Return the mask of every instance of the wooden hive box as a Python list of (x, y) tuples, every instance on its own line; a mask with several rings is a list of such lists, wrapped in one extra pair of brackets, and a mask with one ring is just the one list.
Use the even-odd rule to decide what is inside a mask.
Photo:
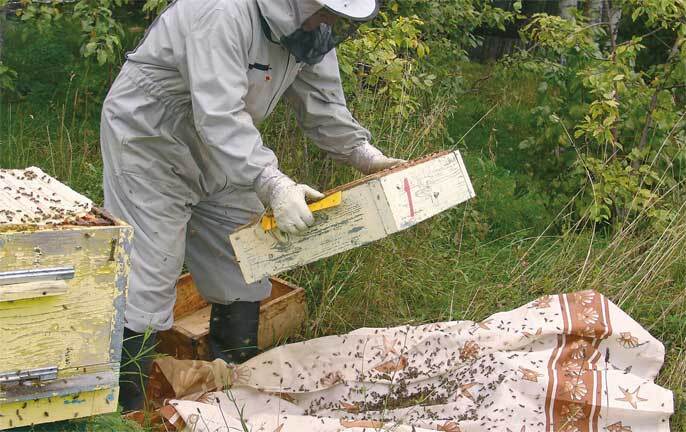
[[(209, 360), (210, 356), (208, 343), (210, 312), (211, 306), (207, 304), (197, 291), (191, 275), (187, 274), (181, 277), (177, 284), (177, 299), (174, 311), (174, 324), (170, 330), (159, 333), (157, 349), (159, 353), (171, 355), (178, 359)], [(272, 278), (272, 292), (270, 297), (262, 301), (260, 311), (260, 317), (258, 339), (258, 345), (259, 349), (265, 349), (298, 334), (306, 317), (306, 301), (304, 289), (296, 287), (281, 279)]]
[(125, 294), (127, 286), (132, 229), (96, 208), (86, 199), (35, 168), (24, 170), (0, 170), (0, 340), (3, 346), (0, 352), (0, 430), (112, 412), (117, 410), (119, 368), (123, 333)]
[(342, 186), (329, 192), (329, 199), (340, 198), (340, 204), (315, 212), (315, 224), (302, 235), (289, 235), (277, 229), (265, 228), (264, 220), (242, 227), (230, 236), (244, 279), (249, 283), (337, 254), (380, 239), (408, 228), (476, 196), (459, 151), (447, 151), (422, 158)]

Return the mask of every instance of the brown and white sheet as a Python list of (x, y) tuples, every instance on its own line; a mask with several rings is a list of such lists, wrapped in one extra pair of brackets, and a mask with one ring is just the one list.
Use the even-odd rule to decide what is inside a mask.
[[(496, 314), (481, 322), (465, 321), (381, 329), (363, 328), (345, 335), (327, 337), (279, 347), (236, 367), (198, 362), (177, 363), (169, 359), (164, 374), (180, 399), (170, 401), (161, 413), (180, 429), (198, 432), (251, 431), (275, 432), (392, 430), (399, 431), (489, 432), (668, 432), (673, 406), (672, 392), (653, 383), (663, 363), (664, 346), (604, 296), (591, 290), (577, 293), (543, 297), (517, 309)], [(205, 393), (198, 399), (197, 387), (211, 390), (219, 386), (217, 379), (233, 383), (230, 389)], [(192, 400), (182, 400), (186, 389), (195, 389)]]

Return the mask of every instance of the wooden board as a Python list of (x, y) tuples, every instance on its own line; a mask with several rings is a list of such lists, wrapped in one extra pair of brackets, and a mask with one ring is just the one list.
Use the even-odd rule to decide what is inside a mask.
[(0, 405), (0, 430), (18, 427), (85, 417), (113, 412), (117, 410), (118, 387), (103, 389), (50, 398), (23, 401)]
[(306, 318), (306, 297), (304, 289), (290, 285), (286, 281), (276, 278), (271, 278), (272, 284), (272, 295), (262, 303), (260, 310), (260, 320), (258, 338), (258, 348), (265, 349), (283, 342), (288, 338), (298, 335)]
[(408, 228), (475, 196), (474, 191), (459, 151), (436, 154), (362, 179), (335, 189), (343, 194), (342, 205), (314, 213), (316, 223), (303, 235), (288, 235), (277, 229), (265, 231), (259, 221), (241, 228), (230, 236), (244, 279), (249, 283), (361, 246)]
[[(171, 355), (179, 359), (196, 359), (205, 360), (210, 359), (210, 354), (207, 339), (209, 332), (210, 306), (205, 302), (197, 291), (190, 275), (183, 275), (177, 284), (177, 300), (174, 311), (175, 321), (171, 330), (159, 333), (157, 351), (161, 353)], [(272, 293), (270, 297), (262, 301), (260, 309), (260, 318), (258, 338), (258, 345), (259, 349), (265, 349), (295, 335), (300, 331), (306, 315), (306, 302), (305, 293), (302, 288), (295, 287), (280, 279), (272, 278)]]
[(46, 297), (60, 295), (62, 295), (68, 292), (68, 285), (66, 281), (61, 280), (55, 281), (42, 281), (25, 283), (21, 283), (4, 286), (0, 290), (0, 302), (24, 300)]
[[(78, 373), (78, 369), (92, 365), (110, 364), (113, 368), (118, 367), (120, 342), (112, 341), (114, 331), (123, 326), (123, 296), (126, 286), (127, 262), (121, 255), (121, 244), (130, 241), (131, 229), (122, 227), (55, 229), (32, 232), (0, 233), (0, 270), (7, 271), (57, 267), (68, 265), (75, 268), (75, 278), (66, 281), (67, 291), (59, 295), (0, 302), (0, 338), (3, 342), (3, 348), (0, 352), (0, 372), (48, 367), (57, 367), (60, 371), (59, 378), (65, 378)], [(0, 389), (0, 402), (9, 396)], [(0, 291), (12, 286), (0, 286)]]

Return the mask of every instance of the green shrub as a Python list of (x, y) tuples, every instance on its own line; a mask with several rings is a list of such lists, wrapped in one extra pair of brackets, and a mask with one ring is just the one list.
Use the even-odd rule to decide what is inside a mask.
[[(502, 64), (501, 74), (511, 74), (515, 71), (535, 74), (543, 79), (539, 87), (539, 99), (532, 120), (537, 128), (520, 145), (521, 150), (534, 160), (541, 160), (542, 173), (557, 165), (560, 174), (552, 183), (561, 193), (582, 190), (583, 194), (577, 202), (577, 218), (589, 217), (593, 222), (619, 224), (631, 215), (647, 214), (651, 223), (664, 226), (677, 215), (669, 203), (683, 199), (683, 188), (677, 183), (683, 175), (683, 155), (686, 144), (684, 128), (683, 82), (686, 77), (686, 56), (682, 53), (686, 30), (683, 20), (686, 8), (682, 1), (627, 2), (622, 4), (623, 14), (634, 20), (641, 19), (649, 32), (645, 35), (633, 35), (625, 41), (617, 39), (613, 28), (606, 31), (602, 26), (592, 25), (583, 17), (570, 20), (538, 13), (521, 32), (532, 46)], [(673, 34), (673, 44), (667, 57), (662, 63), (642, 69), (637, 57), (645, 48), (643, 41), (659, 31)]]
[(466, 162), (477, 196), (472, 205), (476, 213), (471, 216), (476, 228), (486, 240), (493, 240), (514, 233), (523, 236), (535, 236), (545, 231), (549, 223), (553, 220), (554, 216), (546, 206), (550, 199), (545, 193), (538, 190), (538, 185), (526, 176), (514, 173), (497, 165), (492, 161), (470, 156), (468, 152)]
[(30, 98), (32, 102), (44, 102), (53, 99), (56, 95), (69, 81), (71, 69), (78, 58), (78, 33), (75, 33), (75, 28), (61, 23), (54, 25), (50, 32), (41, 32), (36, 24), (28, 22), (19, 23), (10, 22), (7, 29), (6, 40), (6, 45), (4, 50), (5, 64), (16, 72), (15, 90), (22, 96)]

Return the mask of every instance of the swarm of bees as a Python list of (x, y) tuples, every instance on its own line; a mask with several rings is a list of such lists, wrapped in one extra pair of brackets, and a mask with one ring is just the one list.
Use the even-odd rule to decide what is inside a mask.
[[(527, 351), (499, 353), (492, 350), (477, 324), (465, 329), (471, 336), (467, 340), (455, 337), (456, 327), (437, 328), (435, 324), (416, 327), (406, 326), (387, 330), (375, 329), (375, 334), (330, 336), (339, 340), (331, 345), (341, 348), (312, 353), (307, 362), (287, 361), (278, 354), (268, 360), (258, 358), (241, 366), (253, 369), (253, 376), (266, 376), (264, 369), (269, 370), (277, 366), (273, 358), (282, 358), (281, 374), (274, 372), (268, 380), (279, 386), (280, 394), (289, 394), (292, 402), (304, 409), (304, 415), (321, 418), (338, 418), (344, 421), (377, 421), (383, 423), (398, 422), (417, 425), (444, 425), (442, 430), (460, 431), (455, 422), (475, 423), (490, 431), (503, 430), (526, 404), (528, 411), (539, 416), (543, 414), (545, 398), (526, 401), (514, 390), (520, 381), (529, 381), (540, 387), (541, 394), (545, 393), (545, 383), (538, 382), (542, 374), (538, 372), (546, 367), (544, 360), (535, 355), (529, 358)], [(498, 405), (499, 389), (509, 391), (512, 404)], [(530, 427), (539, 427), (534, 423), (528, 422)]]

